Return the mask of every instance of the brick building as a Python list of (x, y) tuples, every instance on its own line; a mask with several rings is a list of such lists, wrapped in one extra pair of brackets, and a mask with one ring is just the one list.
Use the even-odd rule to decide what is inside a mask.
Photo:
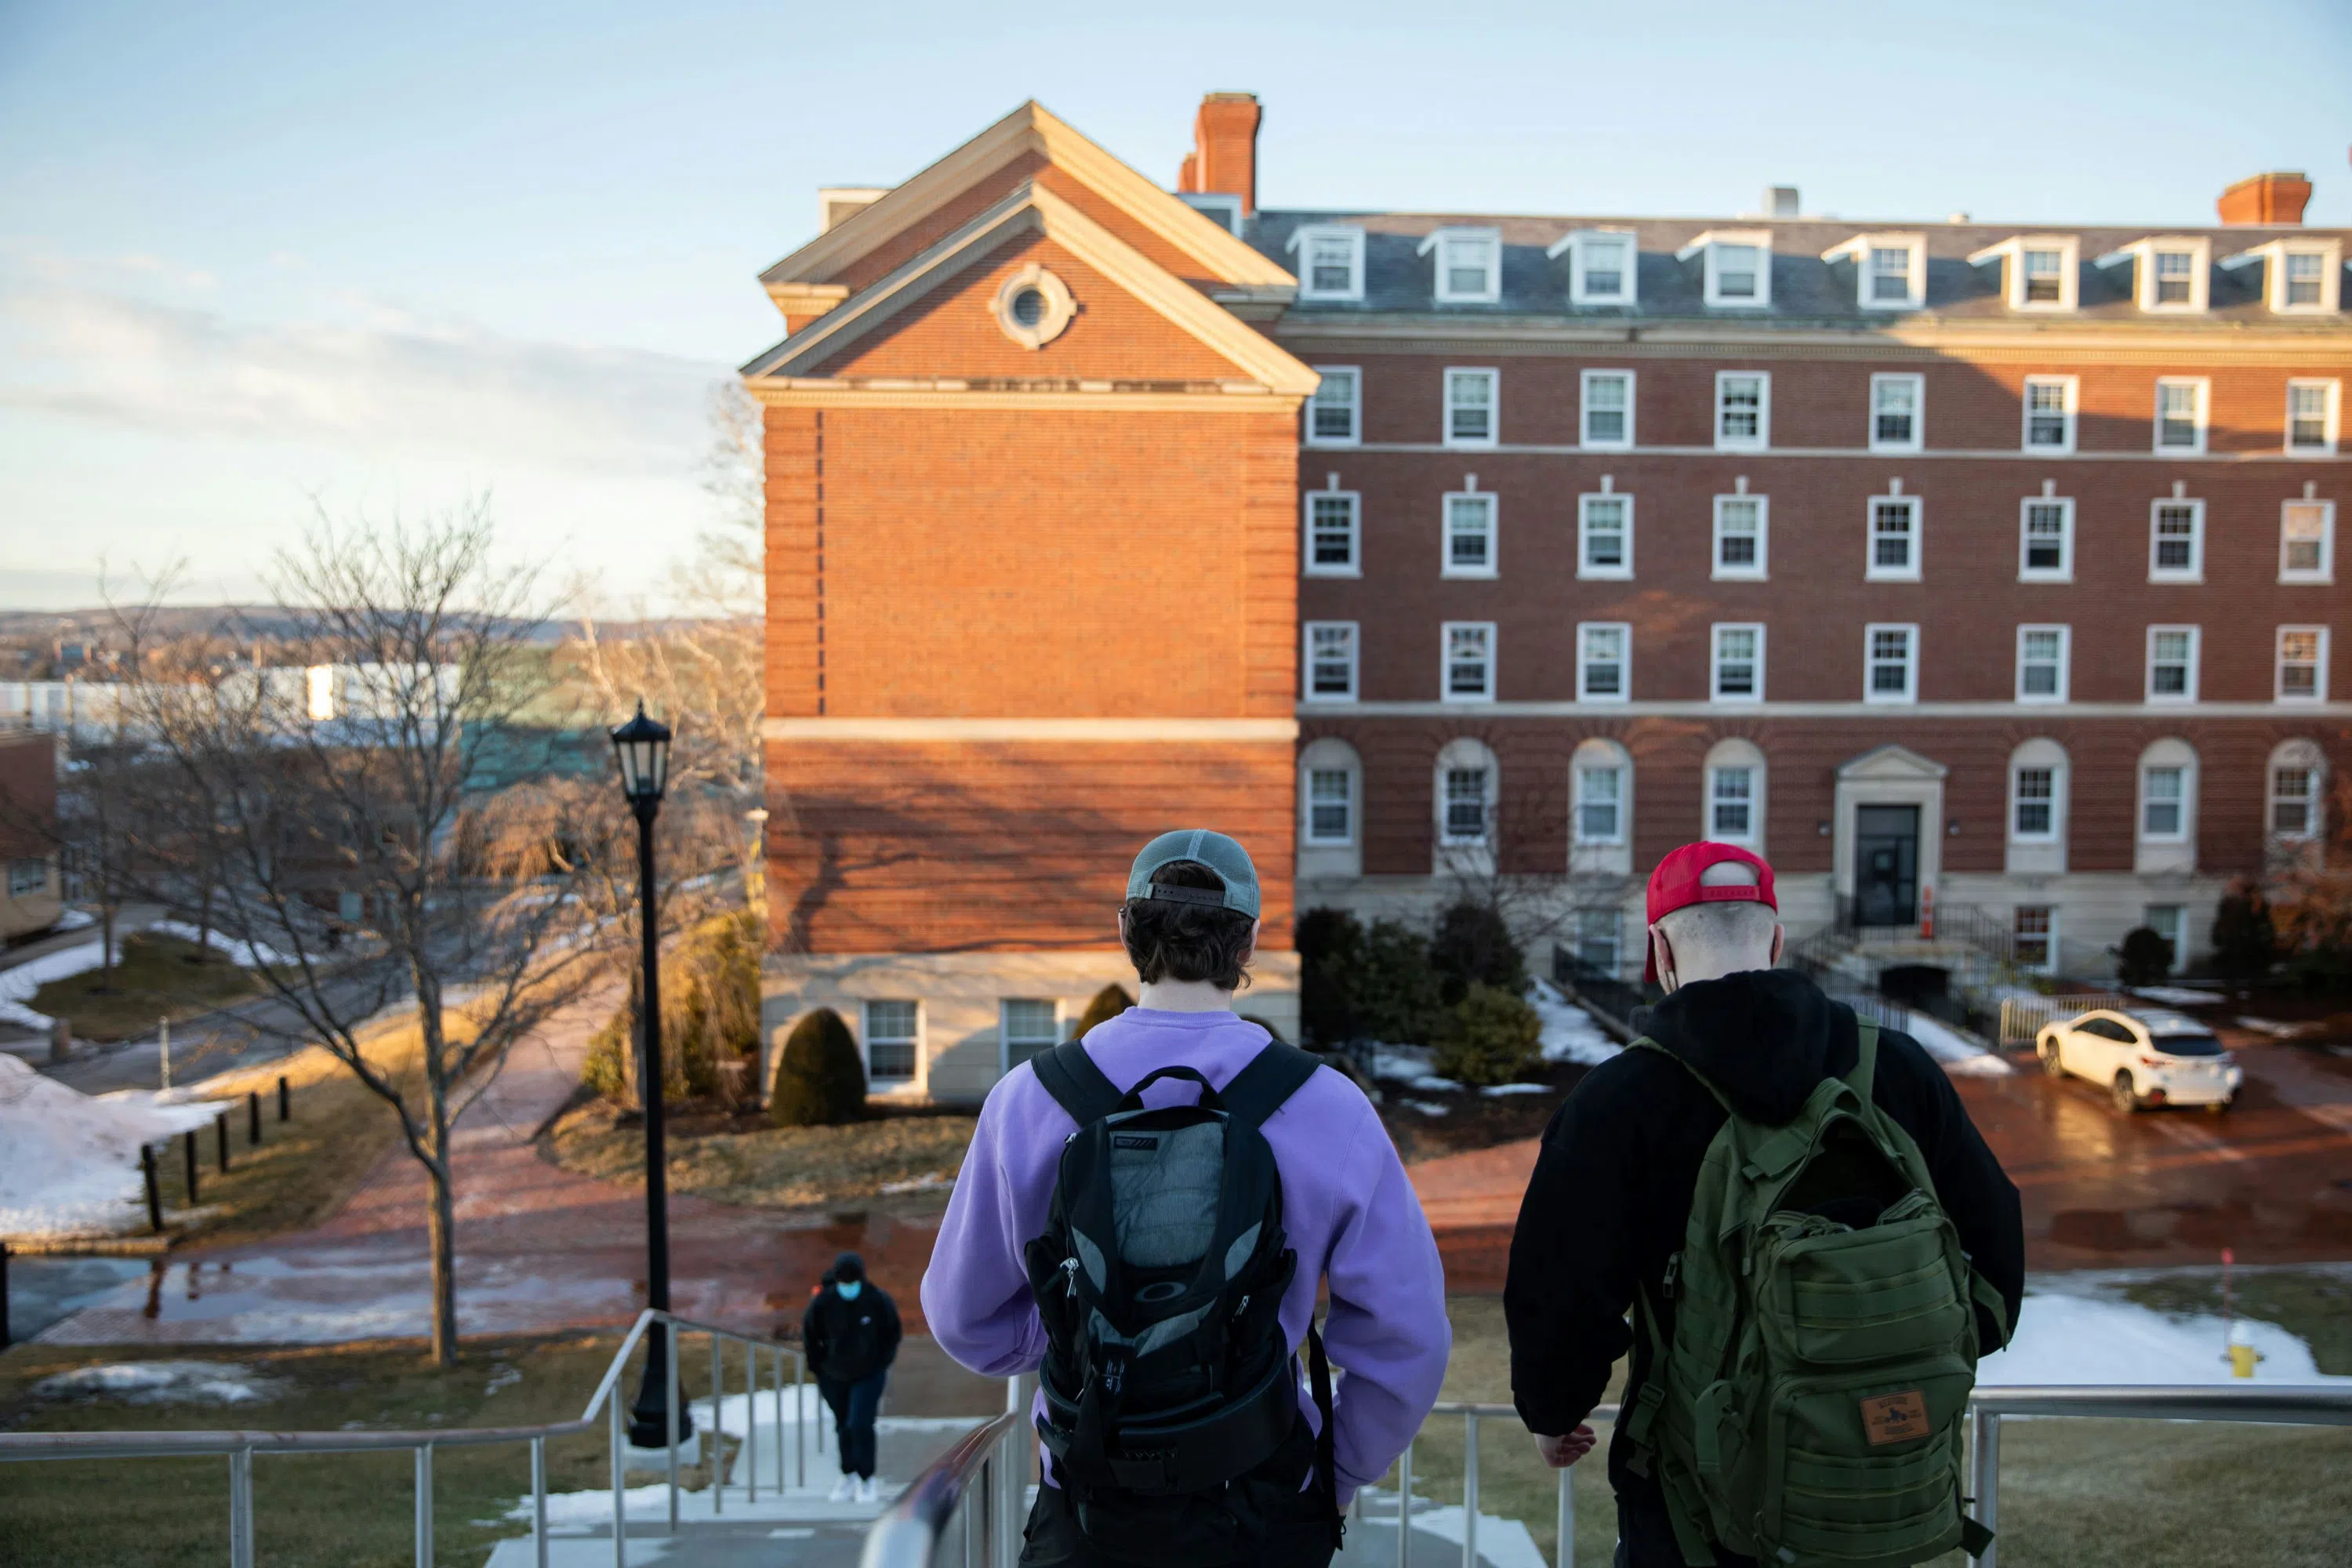
[[(1210, 821), (1249, 841), (1267, 879), (1266, 947), (1284, 949), (1294, 902), (1425, 913), (1465, 881), (1505, 895), (1531, 931), (1602, 965), (1638, 966), (1642, 877), (1665, 848), (1703, 835), (1752, 845), (1775, 861), (1792, 931), (1841, 917), (1894, 929), (1941, 909), (2009, 929), (2025, 961), (2082, 970), (2144, 921), (2197, 954), (2224, 883), (2308, 852), (2331, 771), (2352, 758), (2336, 543), (2342, 380), (2352, 368), (2342, 233), (2303, 228), (2301, 177), (2263, 174), (2223, 194), (2219, 228), (2105, 229), (1815, 219), (1777, 188), (1760, 216), (1682, 220), (1257, 210), (1255, 98), (1212, 94), (1172, 195), (1030, 104), (896, 189), (826, 192), (824, 233), (763, 275), (789, 331), (744, 372), (768, 415), (772, 1027), (822, 1002), (844, 1007), (884, 1083), (945, 1099), (975, 1095), (1124, 965), (1109, 938), (1122, 856), (1175, 821)], [(1295, 1018), (1294, 961), (1269, 952), (1255, 1007)]]

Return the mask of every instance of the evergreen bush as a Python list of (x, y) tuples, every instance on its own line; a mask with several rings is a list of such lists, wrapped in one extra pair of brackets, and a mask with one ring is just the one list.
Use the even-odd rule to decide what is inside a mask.
[(1365, 929), (1351, 912), (1320, 907), (1303, 913), (1296, 923), (1295, 942), (1301, 963), (1300, 999), (1302, 1032), (1311, 1047), (1328, 1052), (1361, 1034), (1349, 986), (1364, 963)]
[(1513, 1081), (1539, 1063), (1540, 1018), (1521, 995), (1492, 985), (1472, 984), (1454, 1010), (1454, 1028), (1437, 1049), (1433, 1066), (1437, 1075), (1473, 1086), (1493, 1086)]
[(1443, 999), (1448, 1007), (1458, 1005), (1473, 985), (1484, 984), (1516, 997), (1524, 994), (1528, 979), (1524, 955), (1499, 910), (1494, 905), (1465, 899), (1448, 907), (1440, 915), (1429, 946), (1430, 961), (1441, 978)]
[(1430, 961), (1428, 942), (1420, 933), (1394, 921), (1378, 921), (1366, 932), (1359, 958), (1344, 974), (1343, 984), (1362, 1036), (1393, 1044), (1430, 1044), (1452, 1031), (1453, 1018), (1443, 999), (1441, 977)]
[(2123, 985), (2134, 987), (2163, 984), (2169, 973), (2174, 957), (2172, 943), (2151, 928), (2141, 925), (2126, 932), (2118, 949), (2118, 977)]
[[(747, 911), (711, 920), (692, 932), (662, 959), (662, 1049), (665, 1100), (681, 1101), (710, 1096), (722, 1088), (721, 1062), (747, 1062), (756, 1058), (761, 1035), (760, 931), (756, 919)], [(633, 1106), (639, 1098), (635, 1078), (636, 1037), (641, 1000), (640, 976), (632, 969), (625, 1002), (591, 1037), (583, 1072), (583, 1083), (604, 1098)]]
[(2211, 933), (2215, 967), (2223, 977), (2241, 984), (2263, 977), (2277, 955), (2277, 939), (2271, 910), (2259, 889), (2242, 879), (2232, 882), (2219, 904)]
[(770, 1120), (777, 1126), (837, 1125), (859, 1120), (864, 1115), (866, 1086), (863, 1065), (853, 1034), (839, 1015), (830, 1008), (820, 1008), (802, 1017), (788, 1035), (770, 1099)]
[(1134, 998), (1115, 983), (1104, 986), (1090, 1001), (1074, 1026), (1071, 1037), (1081, 1038), (1096, 1025), (1116, 1016), (1136, 1005)]

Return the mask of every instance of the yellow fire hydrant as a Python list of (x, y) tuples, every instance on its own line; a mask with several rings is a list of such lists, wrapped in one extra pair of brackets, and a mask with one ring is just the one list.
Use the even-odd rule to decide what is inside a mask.
[(2245, 1329), (2242, 1323), (2232, 1323), (2227, 1352), (2233, 1377), (2251, 1380), (2255, 1374), (2255, 1364), (2263, 1359), (2248, 1340)]

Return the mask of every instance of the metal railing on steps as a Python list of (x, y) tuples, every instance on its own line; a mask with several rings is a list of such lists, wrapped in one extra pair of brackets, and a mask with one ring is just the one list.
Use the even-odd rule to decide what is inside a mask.
[(433, 1466), (436, 1450), (527, 1443), (531, 1456), (531, 1538), (539, 1568), (548, 1565), (546, 1445), (549, 1439), (591, 1432), (603, 1413), (607, 1426), (615, 1568), (627, 1568), (625, 1478), (628, 1454), (626, 1402), (617, 1388), (632, 1352), (653, 1324), (667, 1327), (667, 1530), (679, 1527), (679, 1368), (684, 1333), (710, 1336), (712, 1429), (706, 1450), (711, 1457), (709, 1493), (714, 1513), (723, 1512), (726, 1482), (716, 1426), (724, 1396), (725, 1346), (741, 1346), (747, 1414), (744, 1466), (746, 1501), (757, 1501), (761, 1468), (756, 1416), (762, 1361), (772, 1363), (777, 1429), (773, 1490), (786, 1489), (784, 1361), (793, 1362), (791, 1461), (799, 1483), (805, 1484), (807, 1443), (805, 1358), (798, 1345), (647, 1309), (630, 1328), (578, 1419), (507, 1427), (308, 1432), (173, 1430), (65, 1432), (0, 1432), (0, 1461), (226, 1456), (230, 1467), (230, 1568), (255, 1568), (252, 1466), (255, 1456), (411, 1450), (415, 1457), (415, 1561), (418, 1568), (434, 1566)]

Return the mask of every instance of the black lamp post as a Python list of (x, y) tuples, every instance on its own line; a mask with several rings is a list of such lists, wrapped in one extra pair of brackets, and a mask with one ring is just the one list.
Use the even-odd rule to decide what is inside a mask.
[[(663, 1076), (659, 1039), (658, 938), (653, 829), (666, 787), (670, 730), (646, 715), (641, 700), (633, 719), (609, 731), (618, 759), (623, 792), (637, 820), (642, 957), (639, 1062), (646, 1136), (649, 1307), (666, 1311), (670, 1308)], [(629, 1442), (646, 1449), (668, 1443), (667, 1363), (670, 1352), (666, 1323), (649, 1328), (641, 1384), (631, 1415)], [(677, 1439), (682, 1441), (692, 1433), (691, 1417), (681, 1402)]]

